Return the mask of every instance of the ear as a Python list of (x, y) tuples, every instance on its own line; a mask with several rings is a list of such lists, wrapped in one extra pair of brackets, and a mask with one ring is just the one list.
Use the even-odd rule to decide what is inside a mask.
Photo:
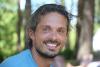
[(34, 40), (34, 34), (33, 30), (29, 28), (28, 31), (28, 35), (30, 39)]

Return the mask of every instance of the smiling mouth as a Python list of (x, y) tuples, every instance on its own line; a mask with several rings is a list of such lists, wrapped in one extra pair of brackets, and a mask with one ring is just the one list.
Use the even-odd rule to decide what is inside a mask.
[(47, 48), (52, 51), (54, 51), (58, 46), (58, 44), (56, 43), (46, 43)]
[(54, 50), (58, 49), (58, 47), (60, 44), (60, 42), (56, 40), (55, 41), (51, 40), (48, 40), (44, 41), (44, 43), (49, 50), (52, 51), (56, 51)]

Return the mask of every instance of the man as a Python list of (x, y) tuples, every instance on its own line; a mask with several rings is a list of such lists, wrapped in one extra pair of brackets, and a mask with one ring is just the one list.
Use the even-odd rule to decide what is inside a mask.
[(28, 40), (30, 49), (28, 49), (18, 54), (7, 59), (3, 62), (1, 64), (2, 67), (53, 67), (54, 58), (59, 55), (59, 53), (64, 46), (66, 42), (69, 26), (69, 16), (68, 11), (67, 13), (64, 7), (64, 6), (53, 4), (47, 4), (45, 5), (44, 5), (37, 9), (32, 15), (30, 19), (29, 24), (27, 24), (27, 28)]

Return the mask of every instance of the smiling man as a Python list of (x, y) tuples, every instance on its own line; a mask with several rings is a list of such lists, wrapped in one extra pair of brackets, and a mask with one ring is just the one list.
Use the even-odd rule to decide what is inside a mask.
[(2, 67), (53, 67), (53, 62), (55, 61), (54, 58), (59, 55), (59, 53), (64, 46), (66, 42), (67, 38), (68, 31), (69, 27), (69, 15), (67, 11), (66, 11), (64, 6), (53, 4), (48, 4), (44, 5), (38, 8), (32, 15), (28, 24), (27, 25), (28, 42), (29, 49), (27, 49), (18, 54), (7, 59), (3, 62), (1, 63)]

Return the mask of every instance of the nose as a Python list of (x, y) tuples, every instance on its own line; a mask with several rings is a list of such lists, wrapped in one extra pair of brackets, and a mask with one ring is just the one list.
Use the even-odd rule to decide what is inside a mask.
[(52, 40), (57, 40), (58, 38), (58, 34), (56, 32), (52, 32), (51, 36)]

